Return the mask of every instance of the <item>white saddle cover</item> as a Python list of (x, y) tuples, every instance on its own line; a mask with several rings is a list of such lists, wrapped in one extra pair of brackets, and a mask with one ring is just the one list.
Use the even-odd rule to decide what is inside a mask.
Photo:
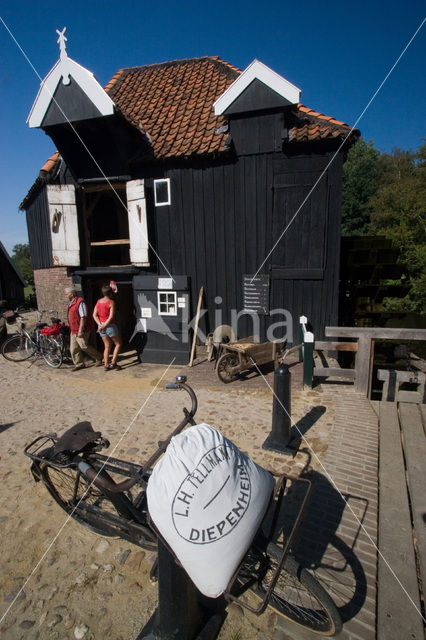
[(258, 528), (267, 508), (274, 486), (274, 480), (271, 474), (257, 465), (214, 428), (205, 423), (191, 427), (172, 439), (162, 459), (157, 463), (149, 480), (147, 491), (148, 507), (152, 520), (198, 589), (206, 596), (217, 597), (222, 594), (247, 550)]

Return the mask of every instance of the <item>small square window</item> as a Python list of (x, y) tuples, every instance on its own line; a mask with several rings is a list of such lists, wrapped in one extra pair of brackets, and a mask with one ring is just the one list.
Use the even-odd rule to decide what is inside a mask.
[(158, 292), (158, 309), (159, 315), (164, 315), (177, 316), (177, 292)]
[(154, 180), (154, 192), (155, 206), (165, 206), (171, 204), (170, 185), (170, 179), (168, 178), (166, 179), (160, 179)]

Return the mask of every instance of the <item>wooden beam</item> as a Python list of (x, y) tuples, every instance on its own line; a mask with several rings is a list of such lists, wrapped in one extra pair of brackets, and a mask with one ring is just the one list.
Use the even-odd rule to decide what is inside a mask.
[(354, 369), (331, 368), (325, 367), (315, 367), (313, 370), (313, 375), (317, 377), (331, 377), (329, 376), (338, 377), (343, 377), (353, 379), (356, 377), (356, 373)]
[(341, 337), (360, 338), (362, 337), (379, 340), (393, 339), (408, 340), (417, 340), (421, 341), (426, 340), (426, 329), (414, 329), (392, 328), (357, 327), (325, 327), (325, 333), (326, 337)]
[[(116, 190), (125, 189), (125, 181), (121, 182), (109, 182), (103, 181), (105, 182), (92, 184), (86, 183), (80, 185), (82, 189), (86, 192), (91, 192), (110, 191), (112, 188)], [(126, 176), (122, 178), (130, 179), (130, 176)]]
[(370, 377), (371, 363), (371, 343), (372, 341), (371, 336), (361, 336), (358, 341), (358, 350), (355, 359), (355, 369), (356, 373), (355, 384), (355, 390), (366, 395), (368, 394)]
[(422, 584), (425, 585), (426, 575), (426, 526), (423, 518), (426, 511), (426, 501), (425, 482), (424, 463), (426, 459), (426, 440), (423, 428), (421, 416), (418, 405), (400, 403), (399, 408), (404, 450), (407, 470), (408, 484), (414, 528), (417, 541), (417, 548), (418, 562), (421, 572)]
[(204, 289), (202, 286), (199, 293), (198, 303), (197, 306), (196, 319), (195, 323), (193, 341), (191, 350), (189, 366), (192, 367), (195, 353), (196, 342), (197, 338), (198, 327), (200, 315), (202, 300)]
[(109, 240), (92, 242), (89, 244), (92, 246), (99, 246), (126, 245), (130, 245), (130, 240), (128, 239), (113, 239)]
[[(405, 471), (397, 410), (395, 404), (380, 402), (379, 512), (379, 539), (378, 544), (381, 554), (378, 559), (377, 620), (377, 640), (387, 640), (394, 638), (423, 638), (422, 621), (409, 599), (410, 597), (419, 611), (420, 606), (410, 514), (405, 476)], [(403, 586), (396, 581), (395, 574)], [(395, 575), (390, 571), (390, 566)]]
[(341, 351), (356, 352), (358, 349), (358, 342), (346, 342), (324, 341), (315, 341), (314, 350), (333, 351)]

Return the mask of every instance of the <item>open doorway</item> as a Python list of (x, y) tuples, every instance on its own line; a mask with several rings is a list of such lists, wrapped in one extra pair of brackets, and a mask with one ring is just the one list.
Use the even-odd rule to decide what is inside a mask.
[[(129, 343), (129, 340), (133, 333), (135, 325), (135, 318), (133, 300), (133, 291), (131, 282), (117, 282), (118, 291), (115, 296), (116, 306), (116, 320), (123, 342), (123, 350), (135, 349), (136, 347), (134, 342)], [(101, 288), (104, 284), (109, 284), (111, 278), (114, 279), (113, 275), (110, 276), (106, 275), (104, 277), (100, 276), (87, 278), (83, 285), (84, 293), (92, 313), (97, 300), (102, 297)], [(97, 334), (97, 345), (99, 349), (103, 349), (101, 337)]]
[(128, 217), (126, 207), (126, 195), (125, 184), (114, 184), (112, 189), (103, 185), (84, 188), (84, 206), (87, 243), (86, 252), (88, 266), (98, 267), (105, 266), (121, 266), (130, 264), (130, 246)]

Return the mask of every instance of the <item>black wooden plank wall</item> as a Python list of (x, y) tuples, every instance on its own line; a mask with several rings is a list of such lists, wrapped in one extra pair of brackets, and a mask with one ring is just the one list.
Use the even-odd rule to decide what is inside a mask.
[[(269, 153), (246, 154), (226, 163), (196, 161), (178, 166), (164, 167), (163, 173), (157, 166), (156, 173), (171, 179), (172, 205), (154, 208), (151, 201), (148, 212), (156, 230), (151, 237), (162, 263), (155, 258), (151, 270), (163, 274), (188, 275), (191, 279), (192, 314), (194, 314), (200, 287), (204, 286), (208, 315), (201, 327), (210, 332), (218, 323), (231, 323), (230, 309), (239, 311), (243, 308), (242, 275), (256, 273), (285, 226), (331, 158), (332, 151), (314, 153), (307, 151), (299, 154)], [(259, 272), (271, 274), (270, 308), (286, 308), (293, 316), (296, 341), (298, 317), (305, 314), (312, 323), (317, 339), (324, 338), (324, 326), (337, 323), (340, 238), (340, 207), (342, 156), (338, 154), (295, 221)], [(31, 204), (26, 214), (34, 269), (53, 267), (46, 193), (44, 188)], [(251, 319), (246, 318), (239, 323), (239, 336), (245, 336), (253, 332)], [(282, 318), (261, 316), (261, 338), (265, 339), (266, 327)], [(152, 189), (152, 178), (146, 177), (147, 193)], [(69, 176), (60, 175), (60, 182), (72, 182)], [(297, 272), (285, 275), (285, 270), (290, 268)], [(215, 296), (223, 298), (221, 303), (215, 304)], [(288, 193), (285, 197), (279, 196), (280, 191)]]
[(29, 242), (31, 250), (31, 258), (33, 269), (40, 269), (53, 267), (51, 237), (50, 232), (48, 207), (46, 190), (44, 188), (35, 198), (26, 212)]
[[(190, 275), (194, 313), (200, 287), (205, 286), (208, 317), (207, 330), (212, 330), (219, 320), (227, 324), (231, 322), (230, 309), (242, 310), (242, 274), (256, 272), (287, 222), (331, 158), (330, 154), (307, 154), (302, 157), (285, 157), (282, 153), (243, 156), (233, 163), (165, 169), (164, 176), (171, 178), (172, 202), (171, 207), (159, 207), (154, 212), (157, 222), (158, 253), (171, 273)], [(340, 229), (340, 185), (342, 160), (340, 154), (334, 161), (291, 227), (260, 272), (274, 274), (275, 267), (307, 269), (306, 276), (301, 272), (296, 279), (274, 277), (271, 281), (271, 307), (287, 308), (293, 315), (295, 333), (299, 316), (306, 315), (312, 323), (316, 336), (323, 338), (324, 326), (337, 323), (338, 281)], [(293, 190), (289, 210), (282, 219), (274, 218), (274, 182), (283, 180), (299, 186)], [(239, 323), (239, 335), (252, 334), (252, 321), (247, 319)], [(278, 321), (280, 317), (261, 317), (261, 331), (264, 335), (267, 326)], [(214, 304), (216, 295), (222, 298), (222, 304)], [(323, 277), (317, 276), (322, 268)], [(217, 315), (220, 308), (223, 316)]]

